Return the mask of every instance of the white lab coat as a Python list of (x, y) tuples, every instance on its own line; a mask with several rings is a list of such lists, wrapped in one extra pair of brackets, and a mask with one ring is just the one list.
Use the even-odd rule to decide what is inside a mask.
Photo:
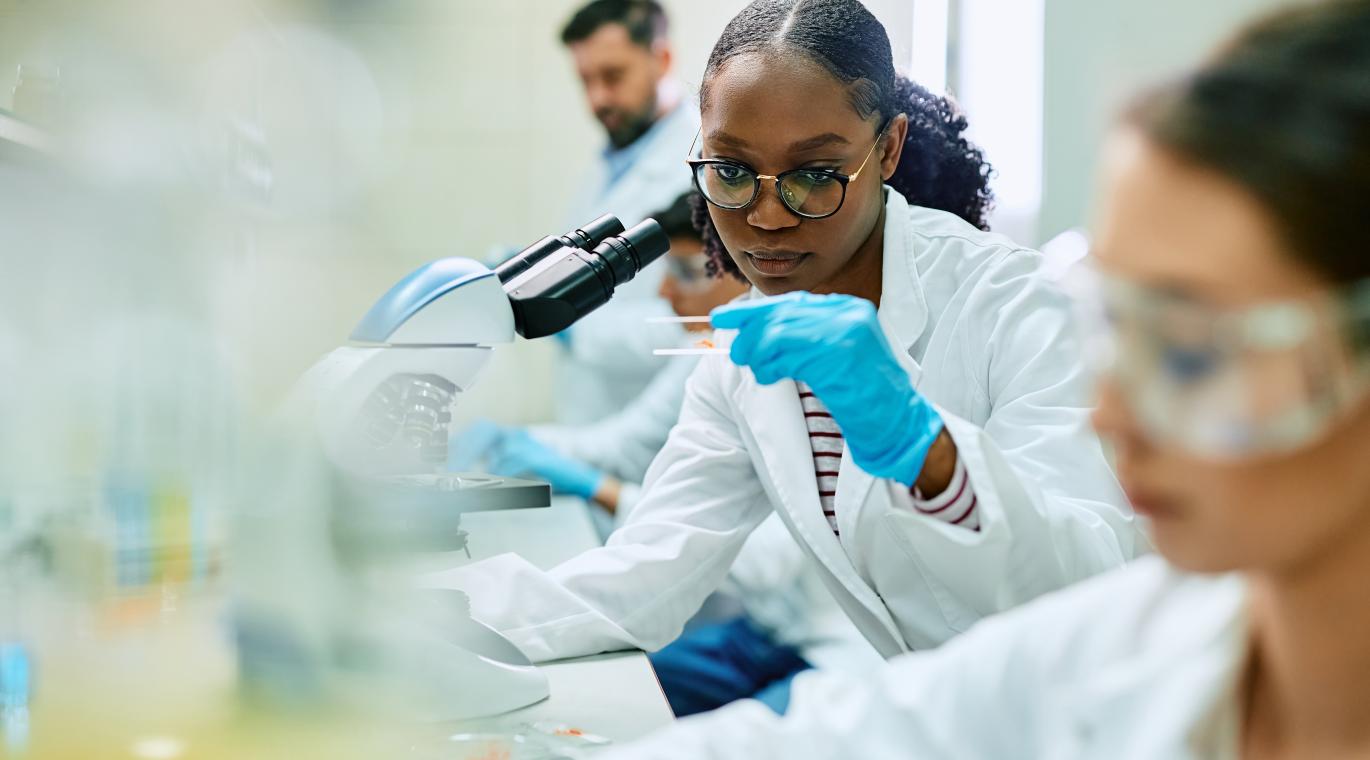
[(749, 535), (721, 588), (738, 598), (751, 621), (769, 634), (775, 642), (794, 648), (805, 661), (816, 668), (852, 673), (868, 671), (879, 666), (883, 660), (840, 607), (779, 516), (773, 512)]
[(636, 503), (640, 484), (644, 479), (651, 463), (666, 442), (670, 430), (678, 420), (688, 379), (698, 364), (697, 356), (679, 356), (671, 359), (636, 398), (613, 414), (587, 425), (542, 425), (530, 427), (529, 431), (534, 437), (561, 453), (578, 459), (623, 482), (618, 516), (626, 516)]
[[(780, 644), (791, 646), (812, 666), (850, 671), (875, 667), (881, 660), (834, 601), (777, 515), (771, 514), (748, 538), (721, 587), (740, 602), (749, 618)], [(614, 527), (623, 525), (636, 507), (650, 462), (666, 443), (670, 431), (679, 418), (688, 378), (698, 364), (698, 357), (677, 357), (668, 364), (637, 399), (623, 411), (589, 426), (534, 426), (529, 432), (561, 453), (577, 458), (622, 481), (618, 506), (613, 519)]]
[[(616, 289), (612, 301), (569, 328), (567, 352), (558, 369), (557, 422), (565, 424), (591, 423), (616, 413), (638, 396), (667, 361), (652, 354), (652, 349), (669, 346), (679, 339), (680, 329), (673, 325), (648, 326), (646, 318), (673, 316), (669, 304), (657, 295), (665, 270), (665, 262), (658, 261), (644, 269), (630, 282)], [(607, 159), (597, 164), (582, 186), (586, 189), (575, 203), (567, 226), (580, 225), (605, 213), (613, 213), (629, 228), (656, 212), (664, 210), (693, 186), (685, 158), (699, 125), (698, 106), (686, 98), (662, 117), (628, 149), (634, 152), (630, 167), (616, 180), (609, 176)]]
[(867, 475), (844, 455), (835, 496), (841, 543), (821, 511), (806, 427), (794, 382), (764, 386), (724, 357), (706, 357), (691, 379), (679, 423), (649, 472), (645, 494), (631, 518), (606, 544), (545, 572), (511, 554), (446, 573), (434, 581), (469, 591), (475, 616), (506, 632), (530, 657), (541, 660), (630, 647), (654, 650), (674, 640), (684, 622), (721, 581), (751, 530), (773, 512), (779, 515), (838, 604), (883, 657), (938, 646), (984, 617), (1122, 564), (1146, 547), (1088, 422), (1089, 387), (1066, 300), (1037, 274), (1041, 258), (1002, 237), (977, 230), (951, 214), (909, 206), (897, 192), (886, 189), (881, 323), (919, 391), (939, 408), (978, 496), (981, 530), (977, 533), (914, 513), (904, 486)]
[(839, 673), (801, 675), (794, 684), (789, 710), (783, 721), (757, 702), (745, 701), (700, 717), (687, 719), (636, 744), (605, 754), (602, 759), (658, 760), (912, 758), (1098, 760), (1235, 760), (1239, 754), (1240, 718), (1238, 687), (1249, 644), (1245, 581), (1237, 575), (1199, 576), (1180, 573), (1155, 556), (983, 622), (940, 650), (897, 657), (873, 677), (858, 679)]

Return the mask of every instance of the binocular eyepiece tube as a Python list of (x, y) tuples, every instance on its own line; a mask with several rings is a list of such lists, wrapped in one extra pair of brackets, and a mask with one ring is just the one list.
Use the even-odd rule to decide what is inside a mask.
[(615, 289), (631, 280), (644, 268), (669, 250), (669, 240), (655, 220), (647, 219), (627, 231), (613, 215), (605, 215), (560, 237), (544, 238), (501, 265), (496, 271), (513, 309), (516, 331), (525, 338), (536, 338), (560, 332), (609, 300)]
[(622, 234), (626, 230), (621, 222), (612, 214), (605, 214), (585, 225), (559, 236), (548, 236), (527, 247), (496, 268), (496, 273), (501, 282), (506, 284), (551, 254), (568, 247), (590, 250), (611, 236)]

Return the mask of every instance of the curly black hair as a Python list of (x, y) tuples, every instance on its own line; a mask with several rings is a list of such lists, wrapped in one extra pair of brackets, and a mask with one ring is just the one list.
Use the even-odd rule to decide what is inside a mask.
[[(849, 87), (852, 106), (864, 120), (878, 115), (882, 125), (903, 112), (910, 122), (901, 159), (888, 184), (911, 204), (951, 212), (980, 229), (988, 229), (987, 218), (994, 198), (988, 184), (993, 171), (980, 149), (965, 138), (966, 119), (952, 98), (935, 95), (894, 70), (890, 41), (884, 27), (859, 0), (754, 0), (728, 23), (711, 53), (701, 85), (700, 103), (707, 104), (709, 80), (732, 58), (755, 51), (802, 55), (817, 63)], [(730, 274), (739, 279), (745, 279), (727, 252), (709, 216), (706, 202), (696, 194), (692, 199), (693, 220), (704, 241), (711, 275)]]

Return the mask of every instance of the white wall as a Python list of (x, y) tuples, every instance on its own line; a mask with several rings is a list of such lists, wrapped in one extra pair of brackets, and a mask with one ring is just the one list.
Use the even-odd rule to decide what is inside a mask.
[(1037, 237), (1036, 224), (1042, 201), (1043, 84), (1044, 0), (958, 0), (956, 33), (953, 91), (968, 119), (967, 137), (982, 149), (994, 170), (990, 183), (996, 199), (990, 218), (991, 229), (1030, 245)]
[(1042, 240), (1066, 229), (1086, 223), (1090, 212), (1099, 149), (1115, 113), (1138, 88), (1191, 67), (1246, 19), (1283, 3), (1277, 0), (1047, 0), (1045, 42), (1045, 183), (1039, 229)]
[(22, 26), (17, 19), (17, 12), (13, 5), (13, 0), (0, 0), (0, 108), (9, 109), (11, 105), (12, 93), (16, 76), (15, 65), (18, 62), (14, 59), (20, 42), (15, 38)]

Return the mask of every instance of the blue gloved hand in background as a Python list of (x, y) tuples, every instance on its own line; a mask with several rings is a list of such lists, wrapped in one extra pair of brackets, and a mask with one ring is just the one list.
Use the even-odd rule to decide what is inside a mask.
[(513, 428), (495, 423), (489, 420), (477, 420), (449, 441), (448, 462), (448, 470), (455, 472), (468, 472), (477, 468), (480, 463), (488, 458), (490, 454)]
[(556, 492), (568, 494), (590, 500), (598, 490), (605, 476), (595, 468), (558, 452), (535, 438), (524, 429), (500, 425), (485, 419), (474, 423), (454, 439), (449, 449), (449, 468), (455, 471), (469, 471), (483, 461), (485, 470), (496, 475), (533, 477), (547, 481)]
[(714, 328), (739, 330), (729, 352), (733, 363), (750, 368), (759, 383), (771, 384), (787, 378), (805, 382), (828, 409), (844, 436), (855, 463), (871, 475), (891, 479), (911, 487), (918, 478), (929, 451), (944, 427), (938, 412), (914, 389), (907, 373), (897, 361), (880, 326), (873, 303), (847, 295), (817, 295), (801, 292), (727, 305), (714, 310), (710, 316)]
[(588, 500), (594, 496), (605, 476), (602, 472), (582, 462), (558, 452), (535, 438), (524, 429), (511, 429), (490, 453), (488, 468), (494, 474), (514, 476), (531, 476), (547, 481), (556, 492), (573, 495)]

